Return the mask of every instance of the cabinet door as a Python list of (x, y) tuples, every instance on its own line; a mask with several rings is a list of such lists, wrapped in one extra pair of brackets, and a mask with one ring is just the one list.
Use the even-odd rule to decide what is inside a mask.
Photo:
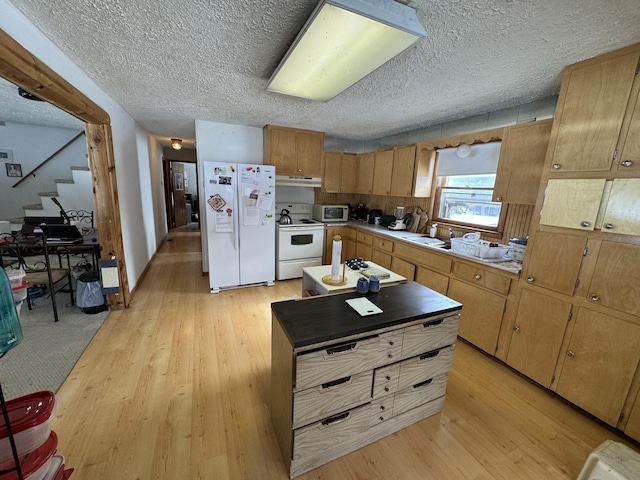
[(622, 179), (613, 179), (611, 190), (603, 218), (602, 231), (607, 232), (630, 235), (640, 235), (640, 178), (628, 178)]
[(448, 294), (447, 293), (449, 282), (449, 277), (447, 276), (428, 269), (421, 266), (418, 266), (416, 270), (415, 281), (423, 285), (444, 295)]
[(613, 426), (617, 424), (640, 358), (640, 326), (591, 310), (580, 308), (577, 315), (556, 388), (558, 394)]
[(340, 152), (324, 151), (324, 173), (322, 181), (322, 191), (330, 193), (340, 193), (342, 161), (342, 155)]
[(372, 194), (375, 163), (375, 153), (371, 152), (371, 153), (362, 154), (358, 155), (357, 161), (356, 188), (356, 193), (365, 194)]
[(301, 131), (297, 131), (296, 136), (297, 175), (303, 175), (311, 177), (322, 177), (323, 172), (322, 157), (324, 137), (323, 132)]
[(413, 264), (397, 257), (393, 257), (390, 269), (395, 273), (407, 279), (407, 281), (414, 281), (416, 266)]
[(463, 304), (460, 320), (460, 325), (458, 335), (473, 344), (492, 355), (496, 352), (506, 299), (481, 289), (454, 279), (451, 279), (447, 296)]
[(593, 303), (637, 315), (640, 311), (640, 245), (624, 244), (604, 241), (602, 244), (598, 255), (594, 273), (588, 291), (588, 297)]
[(493, 195), (493, 201), (497, 202), (535, 205), (551, 131), (552, 119), (538, 122), (532, 122), (507, 128), (502, 142)]
[(595, 225), (606, 182), (606, 179), (550, 179), (547, 184), (544, 201), (540, 216), (540, 223), (546, 225), (592, 231)]
[(595, 63), (590, 62), (572, 69), (568, 69), (563, 84), (556, 114), (557, 128), (557, 137), (553, 152), (552, 171), (599, 171), (610, 170), (638, 62), (638, 53), (634, 52), (626, 55), (612, 58)]
[(372, 259), (371, 257), (372, 262), (383, 267), (387, 269), (391, 268), (392, 255), (376, 249), (373, 249), (372, 252)]
[(391, 179), (390, 195), (394, 196), (407, 197), (412, 196), (416, 148), (414, 144), (409, 146), (401, 147), (394, 149), (393, 168)]
[(393, 162), (394, 150), (387, 150), (383, 151), (375, 152), (375, 163), (372, 194), (376, 195), (390, 195), (391, 179), (393, 167)]
[(343, 260), (354, 258), (356, 257), (356, 242), (349, 238), (345, 239), (343, 237), (343, 252), (342, 256)]
[(635, 439), (640, 441), (640, 392), (636, 397), (634, 404), (628, 418), (624, 431), (626, 434)]
[(519, 304), (514, 328), (506, 362), (514, 368), (547, 388), (551, 387), (552, 379), (562, 344), (572, 305), (558, 299), (527, 290), (523, 290)]
[(356, 193), (357, 168), (357, 155), (352, 153), (342, 153), (342, 160), (341, 174), (340, 191), (343, 193)]
[(370, 260), (372, 260), (372, 255), (373, 249), (371, 245), (364, 244), (358, 242), (356, 245), (356, 257), (360, 257), (361, 258), (365, 261)]
[(632, 109), (632, 115), (630, 120), (628, 129), (624, 134), (624, 143), (620, 149), (618, 160), (618, 169), (623, 171), (634, 170), (640, 170), (640, 92), (633, 101), (629, 103), (628, 109)]
[(586, 245), (587, 239), (580, 237), (538, 231), (535, 236), (531, 255), (528, 262), (526, 279), (530, 284), (546, 288), (568, 295), (572, 295), (575, 288)]
[(297, 175), (296, 144), (296, 134), (295, 130), (267, 127), (269, 158), (270, 164), (275, 166), (277, 175)]

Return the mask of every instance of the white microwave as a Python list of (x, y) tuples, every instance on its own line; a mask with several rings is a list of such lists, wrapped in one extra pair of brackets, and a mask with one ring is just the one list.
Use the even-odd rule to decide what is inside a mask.
[(347, 222), (349, 217), (349, 207), (345, 205), (329, 205), (313, 204), (313, 219), (322, 222)]

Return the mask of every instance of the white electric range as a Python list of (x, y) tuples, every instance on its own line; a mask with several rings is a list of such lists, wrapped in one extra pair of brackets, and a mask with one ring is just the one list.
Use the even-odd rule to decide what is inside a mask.
[[(275, 203), (275, 211), (278, 216), (276, 227), (276, 280), (283, 280), (302, 277), (302, 268), (322, 265), (324, 249), (324, 240), (325, 224), (312, 219), (312, 204)], [(278, 220), (283, 209), (287, 209), (292, 220), (290, 224), (280, 224)]]

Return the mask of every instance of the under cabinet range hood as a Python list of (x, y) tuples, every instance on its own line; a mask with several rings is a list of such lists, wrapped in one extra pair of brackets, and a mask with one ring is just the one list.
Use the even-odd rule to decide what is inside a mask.
[(316, 187), (320, 188), (322, 185), (322, 178), (318, 177), (292, 176), (276, 175), (276, 186), (297, 186), (312, 187)]

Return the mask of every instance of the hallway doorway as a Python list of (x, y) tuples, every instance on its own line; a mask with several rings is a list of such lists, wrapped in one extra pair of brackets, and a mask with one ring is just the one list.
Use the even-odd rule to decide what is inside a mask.
[(163, 165), (165, 185), (165, 202), (167, 225), (169, 231), (178, 228), (186, 228), (198, 230), (200, 225), (198, 206), (198, 183), (195, 149), (185, 149), (177, 151), (168, 148), (164, 150)]

